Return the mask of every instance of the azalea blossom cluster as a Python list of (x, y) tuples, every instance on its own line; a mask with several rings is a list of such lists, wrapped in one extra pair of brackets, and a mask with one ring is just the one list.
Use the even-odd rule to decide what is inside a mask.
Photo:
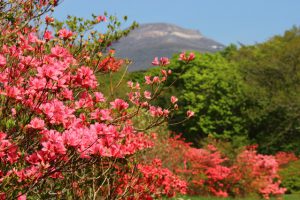
[(190, 54), (188, 56), (186, 52), (182, 52), (179, 56), (179, 60), (183, 61), (188, 63), (189, 62), (195, 59), (195, 54), (192, 52), (188, 53)]
[[(72, 198), (81, 198), (90, 194), (92, 199), (98, 197), (106, 199), (132, 197), (136, 200), (146, 195), (149, 199), (161, 195), (173, 196), (178, 192), (184, 193), (187, 185), (168, 170), (163, 168), (158, 164), (146, 165), (140, 164), (135, 159), (134, 155), (153, 147), (153, 140), (147, 130), (166, 121), (170, 114), (176, 107), (177, 98), (173, 97), (170, 102), (171, 109), (166, 109), (151, 105), (151, 101), (160, 94), (159, 86), (165, 82), (171, 72), (162, 68), (161, 75), (150, 77), (145, 77), (145, 85), (152, 85), (153, 91), (145, 91), (142, 96), (140, 84), (129, 82), (128, 99), (114, 98), (105, 95), (100, 91), (97, 79), (97, 74), (117, 72), (124, 64), (122, 60), (114, 57), (113, 51), (94, 53), (99, 46), (86, 44), (76, 44), (77, 33), (63, 27), (56, 32), (46, 29), (42, 35), (37, 28), (26, 25), (16, 33), (13, 29), (8, 29), (1, 34), (6, 36), (0, 42), (0, 164), (0, 199), (26, 199), (26, 196), (36, 196), (40, 194), (39, 198), (64, 198), (68, 195), (73, 195)], [(149, 113), (153, 120), (142, 130), (137, 129), (132, 120), (142, 110)], [(135, 180), (135, 187), (123, 193), (118, 189), (120, 184), (126, 188), (131, 182), (126, 181), (126, 176)], [(57, 5), (58, 1), (39, 1), (39, 8)], [(106, 16), (98, 16), (95, 23), (106, 22)], [(53, 18), (47, 16), (45, 21), (48, 25), (54, 22)], [(167, 59), (163, 59), (159, 65), (164, 66), (168, 64)], [(129, 164), (134, 166), (132, 173), (126, 169)], [(23, 25), (21, 20), (9, 26)], [(150, 186), (156, 181), (156, 187)], [(187, 117), (192, 117), (190, 112)]]
[(125, 192), (132, 194), (126, 199), (153, 199), (153, 194), (157, 194), (156, 197), (160, 198), (164, 195), (168, 197), (174, 197), (178, 192), (182, 194), (186, 194), (187, 187), (187, 183), (179, 178), (179, 177), (175, 175), (167, 168), (163, 168), (161, 164), (161, 160), (155, 159), (149, 164), (139, 164), (137, 167), (141, 174), (140, 176), (133, 177), (128, 174), (120, 174), (122, 178), (119, 181), (124, 184), (119, 185), (118, 190), (119, 195)]
[(251, 190), (256, 189), (265, 199), (269, 199), (272, 195), (276, 196), (284, 194), (287, 189), (280, 187), (280, 182), (281, 184), (280, 178), (278, 174), (279, 166), (274, 156), (257, 154), (256, 149), (250, 149), (242, 152), (237, 158), (237, 167), (235, 171), (235, 175), (241, 179), (248, 180), (244, 182), (247, 182), (249, 189), (254, 188)]

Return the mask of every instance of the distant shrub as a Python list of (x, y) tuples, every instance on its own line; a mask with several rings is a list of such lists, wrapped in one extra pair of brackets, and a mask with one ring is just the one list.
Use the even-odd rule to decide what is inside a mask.
[(290, 193), (296, 193), (300, 192), (300, 170), (299, 172), (300, 166), (300, 160), (296, 160), (298, 161), (293, 161), (288, 164), (281, 169), (280, 169), (279, 173), (282, 180), (282, 185), (287, 188), (287, 192)]

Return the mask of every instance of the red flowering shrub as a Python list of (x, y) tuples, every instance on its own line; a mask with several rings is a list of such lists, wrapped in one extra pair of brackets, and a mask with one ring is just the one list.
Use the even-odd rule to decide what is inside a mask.
[(127, 193), (131, 194), (125, 199), (152, 199), (154, 195), (157, 197), (162, 197), (164, 194), (168, 197), (174, 197), (179, 191), (182, 195), (186, 193), (187, 185), (185, 181), (181, 180), (176, 176), (168, 169), (161, 166), (161, 160), (155, 159), (149, 164), (140, 164), (137, 166), (138, 172), (141, 174), (138, 176), (134, 176), (132, 171), (131, 175), (129, 172), (124, 174), (120, 173), (120, 177), (119, 182), (123, 184), (118, 185), (117, 190), (120, 196)]
[[(279, 166), (274, 156), (258, 154), (256, 151), (256, 147), (250, 148), (245, 150), (238, 155), (236, 160), (236, 164), (234, 167), (234, 174), (237, 178), (238, 182), (238, 188), (235, 189), (244, 195), (248, 193), (257, 193), (262, 195), (265, 199), (269, 199), (270, 196), (276, 196), (284, 194), (286, 190), (285, 188), (281, 188), (280, 185), (281, 182), (278, 174)], [(239, 186), (242, 181), (243, 185)]]
[(174, 137), (170, 137), (166, 136), (162, 140), (160, 136), (159, 138), (150, 154), (150, 158), (159, 157), (162, 161), (162, 165), (168, 168), (188, 182), (188, 188), (187, 192), (192, 195), (210, 195), (221, 196), (223, 197), (228, 196), (227, 191), (230, 186), (227, 179), (231, 174), (231, 169), (224, 164), (227, 160), (213, 145), (209, 145), (204, 149), (199, 149), (191, 147), (190, 144), (185, 142), (181, 137), (177, 135)]
[(194, 195), (198, 194), (205, 195), (212, 195), (225, 197), (228, 196), (226, 188), (229, 187), (226, 183), (226, 179), (230, 175), (231, 169), (223, 165), (222, 165), (226, 160), (216, 148), (212, 145), (208, 145), (206, 149), (199, 149), (190, 147), (185, 150), (184, 157), (185, 159), (183, 169), (176, 169), (175, 171), (185, 177), (189, 179), (189, 193)]
[(255, 148), (249, 148), (242, 151), (232, 160), (224, 155), (213, 145), (207, 145), (205, 148), (199, 149), (191, 147), (191, 146), (178, 136), (168, 138), (166, 137), (157, 141), (154, 148), (150, 153), (149, 157), (159, 157), (162, 161), (163, 165), (188, 182), (188, 194), (195, 195), (211, 195), (223, 197), (232, 196), (246, 196), (252, 194), (257, 194), (267, 199), (271, 196), (279, 196), (285, 193), (285, 188), (280, 187), (280, 178), (278, 174), (279, 166), (274, 156), (264, 155), (258, 154)]
[[(131, 199), (148, 198), (165, 195), (173, 196), (178, 192), (185, 193), (186, 184), (156, 162), (150, 165), (140, 164), (134, 155), (153, 146), (150, 136), (146, 134), (148, 130), (165, 122), (170, 113), (175, 110), (171, 102), (169, 110), (151, 105), (151, 100), (160, 94), (160, 85), (164, 83), (170, 73), (163, 73), (159, 76), (146, 78), (146, 84), (152, 85), (152, 94), (144, 97), (140, 94), (140, 88), (138, 82), (135, 87), (130, 85), (128, 99), (113, 98), (105, 96), (99, 89), (97, 79), (98, 74), (117, 72), (123, 64), (122, 60), (113, 57), (113, 51), (106, 51), (111, 42), (127, 32), (108, 32), (104, 34), (91, 33), (86, 41), (81, 34), (84, 30), (75, 28), (80, 26), (60, 27), (54, 25), (50, 28), (55, 21), (49, 15), (45, 19), (47, 26), (42, 35), (38, 27), (31, 27), (29, 22), (40, 22), (42, 14), (54, 9), (60, 1), (50, 1), (16, 0), (6, 2), (0, 7), (1, 11), (5, 11), (12, 18), (0, 17), (0, 28), (2, 32), (0, 39), (0, 199), (25, 199), (30, 196), (40, 199), (54, 198), (63, 199), (93, 198), (114, 199), (127, 198)], [(142, 111), (148, 113), (152, 120), (141, 130), (137, 129), (131, 120)], [(85, 22), (89, 31), (95, 24), (106, 21), (106, 16), (94, 16), (94, 20)], [(165, 57), (160, 64), (165, 67), (168, 61)], [(113, 31), (117, 28), (110, 26)], [(113, 84), (106, 87), (113, 88)]]

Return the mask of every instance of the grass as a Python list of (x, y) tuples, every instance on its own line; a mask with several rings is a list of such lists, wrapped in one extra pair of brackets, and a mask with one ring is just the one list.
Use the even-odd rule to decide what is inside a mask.
[[(223, 198), (211, 197), (207, 197), (191, 196), (181, 196), (183, 197), (179, 197), (172, 199), (175, 200), (258, 200), (258, 199), (253, 197), (245, 198)], [(283, 196), (283, 200), (300, 200), (300, 194), (288, 194)], [(276, 198), (272, 198), (269, 200), (276, 200)]]

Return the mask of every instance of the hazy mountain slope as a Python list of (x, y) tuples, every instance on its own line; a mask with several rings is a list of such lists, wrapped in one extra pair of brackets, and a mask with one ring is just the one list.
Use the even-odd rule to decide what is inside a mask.
[(117, 51), (117, 55), (123, 58), (127, 58), (133, 61), (133, 64), (129, 67), (129, 71), (134, 71), (139, 70), (146, 69), (151, 66), (151, 62), (154, 57), (164, 57), (162, 56), (170, 57), (174, 54), (186, 50), (194, 50), (202, 52), (214, 52), (223, 49), (225, 46), (211, 39), (205, 37), (198, 31), (186, 29), (174, 25), (162, 23), (154, 23), (152, 24), (146, 24), (140, 25), (140, 27), (134, 30), (126, 37), (117, 42), (113, 46)]

